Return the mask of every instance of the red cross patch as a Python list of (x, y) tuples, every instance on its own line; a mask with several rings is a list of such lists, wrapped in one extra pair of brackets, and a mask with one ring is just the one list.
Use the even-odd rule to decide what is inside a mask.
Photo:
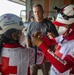
[(2, 57), (2, 62), (0, 66), (1, 70), (0, 68), (2, 75), (3, 75), (16, 74), (17, 74), (17, 66), (9, 66), (9, 58), (7, 57)]
[(61, 46), (58, 45), (56, 49), (55, 54), (59, 56), (61, 58), (62, 57), (62, 53), (59, 52), (59, 51), (61, 47)]

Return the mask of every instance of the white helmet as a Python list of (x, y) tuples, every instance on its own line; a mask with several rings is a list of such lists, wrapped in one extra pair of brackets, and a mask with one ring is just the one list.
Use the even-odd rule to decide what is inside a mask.
[(21, 19), (17, 16), (13, 14), (5, 14), (1, 16), (0, 17), (0, 34), (2, 34), (6, 32), (7, 30), (11, 29), (15, 28), (13, 29), (22, 30), (23, 28), (23, 23)]
[(71, 5), (68, 5), (62, 8), (63, 9), (58, 8), (55, 10), (59, 10), (58, 11), (57, 17), (56, 20), (52, 23), (58, 26), (63, 26), (64, 24), (68, 24), (69, 25), (73, 23), (74, 23), (74, 5), (70, 4)]

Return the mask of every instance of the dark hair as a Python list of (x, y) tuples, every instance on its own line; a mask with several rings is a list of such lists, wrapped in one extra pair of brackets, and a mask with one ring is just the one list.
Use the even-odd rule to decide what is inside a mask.
[(34, 16), (29, 17), (32, 18), (34, 18)]
[(41, 4), (36, 4), (32, 7), (40, 7), (43, 11), (43, 8)]
[[(17, 43), (19, 43), (19, 41), (18, 40), (15, 40), (12, 38), (12, 34), (13, 32), (16, 32), (16, 29), (11, 29), (5, 32), (5, 33), (0, 35), (0, 56), (1, 56), (1, 51), (2, 51), (3, 43), (9, 43), (10, 41), (13, 41)], [(18, 31), (18, 30), (17, 30)]]
[(11, 40), (9, 39), (3, 34), (1, 35), (0, 36), (0, 57), (1, 55), (3, 44), (4, 43), (6, 43)]

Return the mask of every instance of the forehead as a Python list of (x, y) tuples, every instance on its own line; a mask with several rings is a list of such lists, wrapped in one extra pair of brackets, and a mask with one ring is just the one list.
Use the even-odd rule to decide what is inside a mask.
[(34, 8), (33, 6), (33, 11), (43, 11), (41, 7), (37, 6), (35, 6)]

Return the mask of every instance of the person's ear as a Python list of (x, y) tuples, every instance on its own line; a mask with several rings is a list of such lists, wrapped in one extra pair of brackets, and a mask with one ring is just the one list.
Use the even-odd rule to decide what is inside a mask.
[(15, 40), (17, 40), (15, 31), (13, 34), (12, 32), (12, 38)]

